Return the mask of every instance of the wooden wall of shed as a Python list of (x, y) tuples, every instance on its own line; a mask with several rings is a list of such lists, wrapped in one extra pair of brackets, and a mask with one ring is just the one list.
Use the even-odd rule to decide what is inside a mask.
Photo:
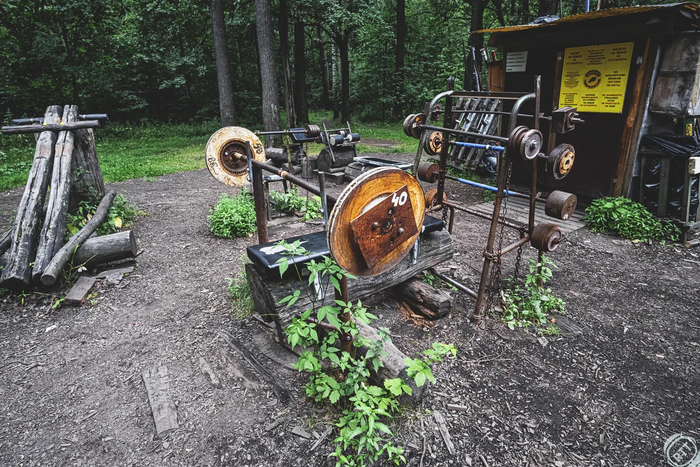
[[(556, 180), (545, 175), (543, 162), (539, 164), (538, 178), (542, 187), (548, 191), (559, 189), (577, 194), (583, 201), (628, 191), (632, 168), (627, 159), (632, 144), (636, 146), (637, 135), (634, 131), (641, 96), (638, 88), (644, 84), (647, 72), (644, 66), (648, 59), (638, 63), (638, 57), (644, 56), (648, 39), (644, 38), (635, 41), (630, 67), (623, 111), (619, 114), (593, 113), (580, 113), (586, 123), (577, 125), (573, 132), (556, 136), (555, 144), (568, 143), (574, 146), (576, 153), (575, 164), (570, 174), (564, 180)], [(526, 71), (505, 73), (505, 91), (533, 91), (534, 77), (538, 74), (542, 76), (542, 88), (541, 111), (549, 116), (554, 108), (558, 108), (558, 85), (555, 96), (555, 84), (560, 78), (557, 74), (557, 54), (564, 51), (565, 47), (539, 47), (529, 48)], [(528, 184), (530, 175), (529, 164), (516, 159), (513, 172), (513, 181)], [(582, 36), (580, 42), (565, 44), (570, 47), (611, 43), (616, 41), (598, 42), (587, 36)], [(547, 142), (549, 131), (549, 122), (541, 120), (540, 128)], [(529, 104), (522, 109), (524, 113), (533, 113), (534, 105)], [(517, 123), (532, 126), (532, 119), (522, 119)], [(507, 129), (507, 118), (502, 126)], [(559, 43), (553, 37), (550, 43)]]

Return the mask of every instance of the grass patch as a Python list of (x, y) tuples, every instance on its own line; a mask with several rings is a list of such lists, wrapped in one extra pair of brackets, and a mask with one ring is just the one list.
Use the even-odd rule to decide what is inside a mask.
[(231, 298), (232, 313), (232, 317), (237, 320), (241, 320), (251, 316), (255, 310), (253, 296), (248, 283), (246, 273), (244, 268), (240, 274), (241, 277), (236, 279), (228, 278), (228, 291)]

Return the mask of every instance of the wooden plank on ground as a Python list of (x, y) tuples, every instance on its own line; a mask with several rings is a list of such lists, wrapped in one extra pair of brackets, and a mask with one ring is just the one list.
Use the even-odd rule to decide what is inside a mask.
[(85, 301), (89, 293), (96, 281), (96, 277), (81, 276), (66, 295), (65, 298), (65, 304), (75, 306), (81, 306)]
[(177, 419), (177, 414), (175, 406), (171, 398), (169, 384), (169, 376), (167, 367), (160, 365), (156, 365), (142, 370), (142, 378), (145, 385), (155, 424), (157, 438), (161, 438), (173, 432), (179, 427)]
[(456, 451), (454, 445), (452, 441), (444, 418), (440, 412), (434, 411), (434, 418), (438, 426), (440, 432), (450, 455), (454, 456)]

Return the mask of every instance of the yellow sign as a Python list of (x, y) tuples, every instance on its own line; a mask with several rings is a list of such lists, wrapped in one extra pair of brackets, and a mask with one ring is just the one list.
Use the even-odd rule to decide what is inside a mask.
[(621, 43), (570, 48), (566, 48), (562, 73), (559, 101), (559, 107), (576, 107), (578, 112), (621, 113), (623, 108), (625, 94), (634, 42)]

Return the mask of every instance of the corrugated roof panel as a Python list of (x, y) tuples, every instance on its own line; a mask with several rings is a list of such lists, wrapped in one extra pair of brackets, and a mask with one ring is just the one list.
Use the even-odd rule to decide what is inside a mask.
[(700, 5), (693, 3), (675, 3), (673, 4), (627, 7), (595, 11), (573, 15), (548, 23), (533, 25), (529, 25), (509, 26), (479, 30), (471, 33), (505, 33), (525, 30), (537, 28), (542, 28), (583, 21), (627, 15), (631, 15), (666, 8), (673, 8), (686, 9), (697, 13)]

